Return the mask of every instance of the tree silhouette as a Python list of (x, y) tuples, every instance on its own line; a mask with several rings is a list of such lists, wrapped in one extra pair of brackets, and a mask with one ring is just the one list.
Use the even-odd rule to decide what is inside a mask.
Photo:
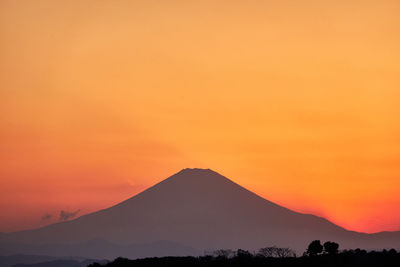
[(236, 258), (241, 259), (247, 259), (252, 258), (252, 254), (248, 251), (246, 250), (238, 249), (236, 252)]
[(220, 258), (231, 258), (234, 254), (234, 252), (232, 250), (228, 249), (221, 249), (214, 251), (213, 254), (215, 257)]
[[(244, 266), (259, 267), (312, 267), (321, 266), (350, 267), (354, 266), (371, 267), (400, 267), (400, 254), (394, 249), (378, 251), (367, 251), (359, 249), (338, 251), (334, 256), (321, 254), (323, 247), (318, 239), (310, 243), (308, 251), (304, 257), (279, 257), (286, 254), (279, 254), (283, 251), (288, 251), (285, 248), (269, 247), (261, 249), (257, 255), (253, 255), (250, 251), (239, 249), (234, 252), (230, 250), (220, 250), (214, 253), (214, 256), (208, 255), (195, 257), (193, 256), (174, 256), (146, 258), (131, 260), (123, 258), (119, 258), (104, 265), (97, 263), (92, 263), (87, 267), (167, 267), (171, 266), (178, 267), (186, 267), (190, 266), (199, 267), (240, 267)], [(335, 246), (335, 242), (328, 242), (324, 243), (325, 253), (331, 244), (332, 251), (337, 251), (338, 246)], [(46, 262), (45, 265), (39, 265), (36, 267), (47, 266), (60, 266), (58, 265), (48, 265)], [(314, 255), (312, 258), (307, 255)], [(23, 267), (21, 264), (17, 267)]]
[(308, 247), (307, 252), (308, 255), (313, 256), (320, 254), (323, 250), (323, 246), (321, 244), (320, 240), (315, 240), (311, 242)]
[(326, 252), (326, 253), (331, 255), (339, 253), (338, 252), (339, 244), (334, 242), (328, 241), (326, 242), (325, 242), (323, 246), (324, 248), (324, 252)]
[(296, 255), (296, 253), (292, 250), (289, 248), (279, 248), (274, 246), (272, 247), (267, 247), (259, 249), (258, 253), (257, 255), (261, 257), (267, 257), (265, 258), (273, 257), (280, 258), (295, 257)]
[(264, 257), (267, 258), (276, 256), (274, 254), (274, 252), (276, 247), (267, 247), (259, 249), (258, 254), (256, 254), (260, 257)]
[(289, 248), (277, 248), (276, 253), (276, 257), (281, 258), (296, 257), (296, 253), (292, 250)]

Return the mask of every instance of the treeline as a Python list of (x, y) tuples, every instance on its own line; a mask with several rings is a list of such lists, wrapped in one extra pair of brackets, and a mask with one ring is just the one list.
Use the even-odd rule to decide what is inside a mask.
[(93, 263), (87, 267), (168, 267), (172, 266), (179, 267), (226, 267), (238, 266), (273, 267), (303, 267), (324, 266), (328, 267), (333, 266), (343, 267), (358, 266), (373, 267), (400, 266), (400, 254), (396, 250), (368, 251), (360, 249), (339, 251), (339, 245), (334, 242), (325, 242), (323, 245), (318, 239), (310, 243), (305, 253), (299, 258), (290, 248), (266, 247), (253, 252), (241, 249), (237, 250), (218, 250), (214, 251), (208, 255), (197, 257), (172, 257), (150, 258), (132, 260), (124, 258), (118, 258), (104, 265)]

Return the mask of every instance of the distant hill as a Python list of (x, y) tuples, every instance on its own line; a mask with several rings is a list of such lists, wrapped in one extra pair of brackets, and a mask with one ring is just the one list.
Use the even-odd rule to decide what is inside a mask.
[[(96, 239), (86, 242), (67, 244), (56, 244), (52, 243), (38, 244), (8, 243), (0, 243), (0, 253), (7, 255), (22, 251), (33, 255), (52, 255), (53, 259), (50, 260), (59, 259), (65, 257), (69, 257), (74, 260), (87, 258), (108, 259), (113, 259), (123, 255), (132, 258), (142, 258), (156, 256), (160, 257), (165, 256), (192, 255), (200, 255), (202, 251), (199, 251), (174, 242), (166, 241), (159, 241), (150, 243), (138, 244), (128, 244), (124, 245), (116, 244), (100, 239)], [(29, 261), (20, 261), (17, 263), (29, 263)], [(44, 261), (36, 261), (40, 263)], [(1, 256), (0, 258), (0, 265), (1, 263)]]
[(12, 266), (15, 267), (85, 267), (95, 262), (99, 263), (100, 264), (105, 264), (108, 262), (107, 261), (87, 260), (80, 261), (74, 260), (52, 260), (54, 261), (50, 261), (32, 264), (19, 264)]
[[(183, 255), (216, 248), (237, 248), (252, 249), (268, 246), (291, 247), (301, 255), (309, 241), (316, 239), (337, 241), (343, 249), (359, 247), (368, 249), (381, 248), (400, 248), (400, 232), (373, 234), (366, 234), (348, 231), (320, 217), (295, 212), (264, 199), (210, 169), (185, 169), (135, 196), (113, 207), (83, 216), (74, 220), (51, 225), (38, 229), (12, 233), (0, 237), (0, 250), (8, 249), (8, 253), (23, 253), (31, 248), (40, 246), (46, 255), (70, 256), (80, 249), (92, 257), (101, 258), (106, 250), (110, 254), (134, 258), (133, 252), (121, 248), (130, 244), (156, 244), (162, 240), (166, 246), (159, 250), (150, 245), (141, 245), (143, 253), (149, 256), (163, 256), (172, 247), (176, 255)], [(99, 246), (97, 241), (90, 244), (90, 240), (104, 240)], [(109, 245), (107, 242), (117, 245)], [(140, 250), (137, 246), (134, 250)]]
[(38, 255), (28, 255), (19, 254), (15, 255), (5, 256), (0, 256), (0, 267), (10, 267), (17, 264), (22, 263), (27, 263), (31, 264), (43, 262), (48, 261), (55, 260), (58, 258), (57, 257)]
[[(5, 256), (0, 256), (0, 267), (25, 266), (23, 265), (30, 266), (41, 266), (41, 264), (45, 264), (49, 262), (56, 263), (64, 262), (67, 263), (73, 263), (74, 265), (70, 267), (77, 266), (81, 266), (79, 265), (86, 266), (94, 262), (105, 263), (107, 262), (103, 260), (97, 260), (85, 259), (77, 257), (59, 257), (39, 255), (33, 255), (15, 254), (17, 255)], [(56, 265), (52, 266), (60, 267)]]

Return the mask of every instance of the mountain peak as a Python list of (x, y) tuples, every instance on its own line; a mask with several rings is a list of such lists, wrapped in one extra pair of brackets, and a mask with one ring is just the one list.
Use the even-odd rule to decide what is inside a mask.
[(190, 174), (208, 174), (212, 173), (215, 174), (216, 172), (208, 168), (207, 169), (199, 168), (186, 168), (182, 169), (179, 173)]
[(200, 180), (204, 182), (209, 181), (212, 186), (212, 181), (219, 180), (226, 180), (230, 181), (229, 179), (214, 171), (210, 169), (194, 168), (185, 168), (170, 177), (171, 178), (173, 178), (173, 180)]
[[(170, 190), (175, 192), (177, 190), (182, 190), (180, 191), (203, 193), (208, 192), (211, 190), (221, 190), (222, 192), (229, 188), (235, 187), (236, 188), (241, 188), (241, 187), (222, 175), (210, 169), (192, 168), (185, 168), (156, 185), (155, 188), (163, 188), (168, 191)], [(167, 185), (168, 189), (165, 187)]]

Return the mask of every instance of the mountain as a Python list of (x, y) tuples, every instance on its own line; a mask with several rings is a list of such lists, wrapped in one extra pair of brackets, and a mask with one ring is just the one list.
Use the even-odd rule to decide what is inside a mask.
[[(237, 248), (254, 249), (267, 246), (274, 246), (290, 247), (301, 254), (309, 242), (315, 239), (337, 241), (343, 249), (359, 247), (367, 249), (390, 248), (388, 247), (400, 248), (400, 232), (372, 234), (366, 234), (348, 231), (320, 217), (295, 212), (266, 200), (213, 171), (208, 169), (185, 169), (135, 196), (110, 208), (86, 215), (70, 221), (53, 224), (39, 229), (10, 233), (0, 238), (0, 247), (7, 248), (14, 246), (14, 253), (24, 253), (23, 249), (27, 246), (45, 246), (54, 247), (54, 244), (72, 247), (93, 240), (105, 240), (124, 247), (131, 244), (149, 244), (161, 241), (170, 242), (183, 248), (181, 254), (187, 255), (191, 251), (201, 251), (218, 248)], [(121, 256), (131, 256), (119, 247), (110, 247), (106, 249)], [(90, 257), (102, 258), (104, 244), (98, 247), (98, 255), (91, 253)], [(50, 255), (56, 254), (50, 248), (41, 252)], [(65, 249), (59, 249), (58, 256), (67, 253)], [(154, 256), (160, 255), (154, 251)], [(152, 249), (149, 245), (150, 255)]]

